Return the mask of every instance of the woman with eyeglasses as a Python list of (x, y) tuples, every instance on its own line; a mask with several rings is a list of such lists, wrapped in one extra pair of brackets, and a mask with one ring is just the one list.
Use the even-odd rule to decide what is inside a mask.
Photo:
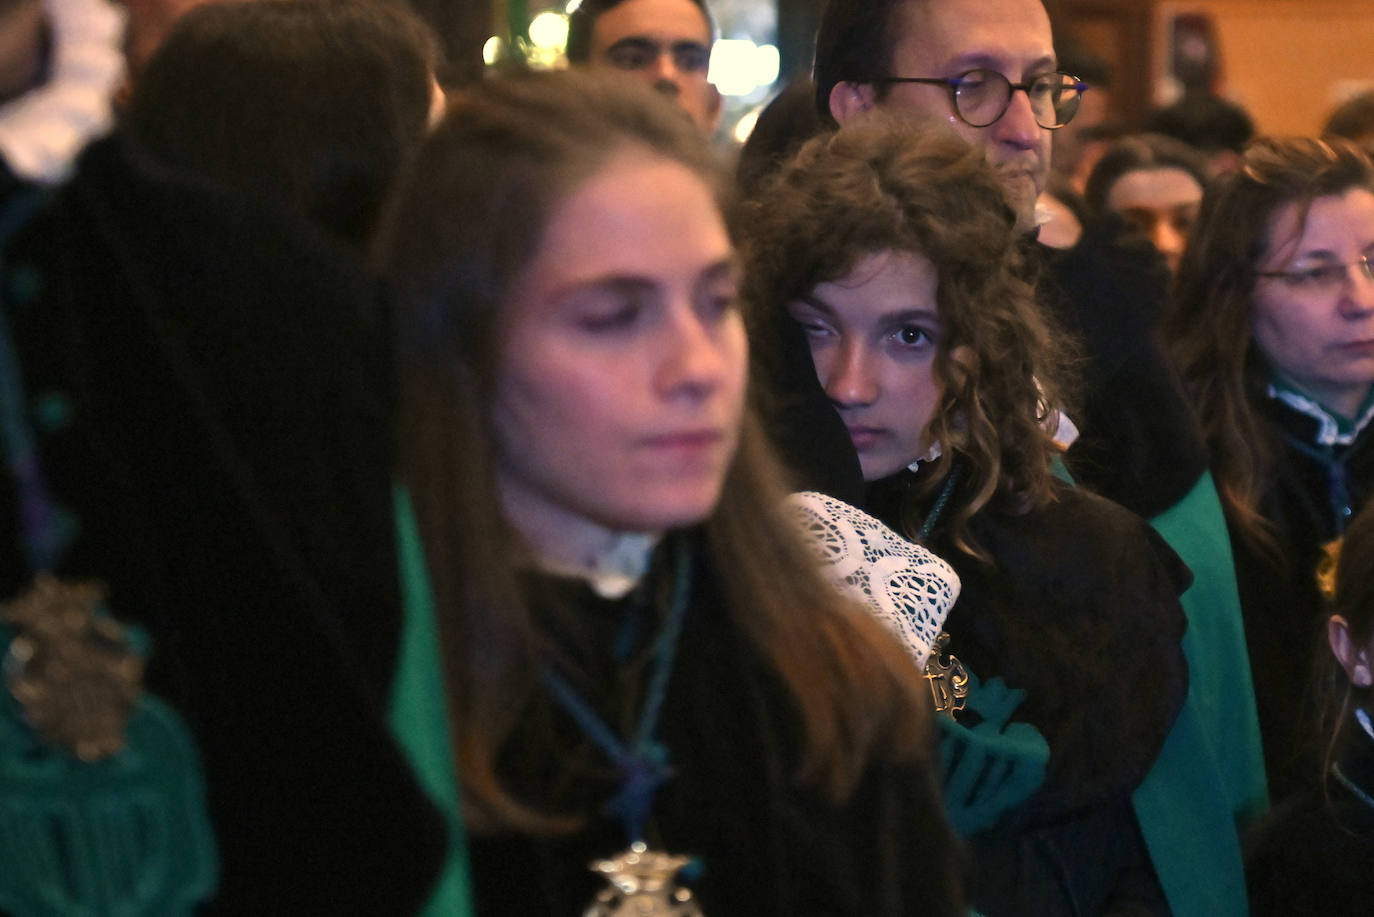
[(477, 913), (518, 915), (961, 915), (966, 860), (939, 806), (930, 747), (930, 700), (919, 670), (875, 620), (828, 589), (783, 512), (776, 471), (746, 404), (747, 349), (734, 251), (718, 202), (723, 185), (706, 138), (646, 88), (580, 71), (487, 82), (457, 97), (398, 192), (379, 259), (397, 294), (402, 470), (422, 533), (445, 664)]
[(1374, 291), (1374, 166), (1366, 152), (1343, 140), (1266, 139), (1249, 147), (1237, 172), (1219, 178), (1204, 195), (1199, 220), (1181, 262), (1168, 329), (1173, 353), (1201, 417), (1232, 540), (1272, 799), (1280, 799), (1300, 785), (1305, 729), (1313, 714), (1304, 693), (1306, 662), (1325, 623), (1314, 576), (1324, 544), (1341, 537), (1348, 519), (1367, 502), (1374, 477)]

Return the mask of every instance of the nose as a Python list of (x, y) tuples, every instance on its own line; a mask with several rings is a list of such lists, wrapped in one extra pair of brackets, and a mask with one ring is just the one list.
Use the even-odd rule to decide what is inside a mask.
[(688, 303), (672, 310), (674, 318), (665, 324), (663, 332), (662, 356), (656, 373), (659, 391), (669, 398), (683, 397), (700, 400), (719, 389), (731, 373), (738, 369), (745, 359), (742, 329), (740, 346), (735, 349), (727, 324), (733, 321), (732, 317), (720, 318), (721, 325), (705, 319)]
[(655, 89), (666, 94), (675, 96), (680, 92), (682, 75), (676, 64), (673, 54), (669, 52), (659, 53), (651, 69)]
[(1364, 259), (1349, 266), (1348, 282), (1345, 284), (1341, 302), (1342, 313), (1350, 317), (1363, 317), (1374, 311), (1374, 264)]
[(873, 404), (877, 400), (880, 389), (864, 349), (858, 342), (842, 340), (837, 344), (826, 372), (823, 373), (822, 383), (828, 397), (840, 408), (861, 407)]
[(1176, 272), (1186, 243), (1186, 237), (1166, 219), (1156, 220), (1151, 232), (1150, 237), (1153, 244), (1164, 256), (1171, 270)]
[(1013, 90), (1006, 110), (1000, 118), (989, 127), (997, 141), (1019, 149), (1034, 149), (1047, 129), (1040, 126), (1036, 121), (1029, 95), (1024, 89)]

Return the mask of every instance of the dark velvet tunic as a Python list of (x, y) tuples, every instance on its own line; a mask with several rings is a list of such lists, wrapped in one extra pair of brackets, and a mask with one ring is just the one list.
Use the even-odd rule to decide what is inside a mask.
[[(687, 611), (657, 735), (668, 750), (673, 775), (654, 797), (645, 838), (653, 849), (696, 858), (699, 877), (690, 884), (705, 915), (964, 915), (965, 855), (944, 817), (930, 760), (901, 764), (873, 761), (851, 799), (836, 806), (796, 779), (801, 736), (801, 720), (780, 678), (727, 614), (709, 569), (699, 555), (693, 569)], [(472, 835), (470, 841), (477, 911), (483, 914), (564, 916), (582, 913), (605, 882), (587, 867), (629, 846), (622, 822), (603, 811), (620, 783), (606, 756), (543, 689), (532, 700), (499, 760), (503, 776), (518, 797), (543, 810), (582, 816), (586, 825), (569, 835), (538, 840), (525, 835)], [(659, 630), (666, 562), (663, 545), (645, 582), (622, 601), (601, 599), (581, 581), (534, 575), (527, 582), (531, 602), (562, 653), (560, 671), (622, 737), (637, 719), (653, 654), (649, 646)], [(616, 662), (612, 649), (628, 629), (637, 635), (623, 662)]]
[[(977, 909), (987, 915), (1169, 913), (1131, 806), (1131, 794), (1152, 766), (1187, 692), (1188, 674), (1180, 643), (1186, 625), (1177, 597), (1188, 582), (1187, 570), (1141, 518), (1102, 498), (1065, 486), (1048, 506), (1017, 516), (986, 510), (972, 523), (973, 534), (993, 561), (984, 564), (955, 549), (938, 524), (927, 544), (955, 567), (964, 586), (945, 624), (951, 651), (984, 683), (996, 676), (1026, 695), (1010, 719), (1034, 726), (1045, 739), (1049, 753), (1042, 780), (1030, 795), (1006, 809), (994, 824), (973, 833)], [(900, 531), (911, 531), (911, 520), (902, 516), (915, 475), (905, 471), (870, 486), (870, 510)], [(958, 721), (977, 724), (979, 699), (975, 692)]]
[(1277, 802), (1304, 785), (1302, 773), (1316, 768), (1313, 752), (1313, 699), (1308, 695), (1309, 674), (1314, 653), (1325, 652), (1326, 615), (1315, 577), (1325, 544), (1341, 536), (1349, 519), (1367, 503), (1374, 484), (1374, 424), (1366, 425), (1348, 445), (1322, 445), (1318, 440), (1319, 421), (1275, 398), (1266, 398), (1261, 406), (1275, 433), (1277, 467), (1272, 486), (1261, 502), (1261, 513), (1273, 523), (1278, 547), (1276, 555), (1257, 548), (1233, 532), (1232, 542), (1272, 799)]
[[(392, 440), (376, 288), (351, 261), (283, 212), (154, 165), (115, 136), (87, 149), (72, 180), (8, 242), (3, 270), (5, 307), (21, 365), (27, 413), (51, 496), (70, 522), (59, 569), (68, 576), (105, 582), (110, 613), (145, 630), (152, 642), (146, 685), (185, 721), (199, 754), (219, 859), (219, 889), (201, 914), (400, 914), (416, 912), (427, 900), (447, 850), (447, 829), (390, 733), (387, 718), (401, 617), (391, 512)], [(0, 516), (7, 524), (0, 593), (6, 599), (25, 585), (29, 573), (18, 546), (13, 480), (0, 472)]]
[(1374, 905), (1374, 833), (1374, 742), (1357, 723), (1352, 723), (1349, 746), (1335, 764), (1352, 787), (1331, 775), (1323, 788), (1303, 790), (1275, 808), (1248, 838), (1246, 854), (1246, 867), (1252, 914), (1256, 917), (1298, 917), (1305, 914), (1320, 917), (1367, 914)]

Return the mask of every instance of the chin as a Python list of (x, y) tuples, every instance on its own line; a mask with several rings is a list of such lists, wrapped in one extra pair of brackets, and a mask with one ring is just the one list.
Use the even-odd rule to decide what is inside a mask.
[(672, 493), (655, 493), (648, 491), (637, 493), (632, 500), (608, 513), (605, 522), (606, 526), (622, 531), (657, 532), (693, 526), (706, 521), (713, 513), (719, 503), (721, 488), (719, 484), (694, 488), (674, 488)]

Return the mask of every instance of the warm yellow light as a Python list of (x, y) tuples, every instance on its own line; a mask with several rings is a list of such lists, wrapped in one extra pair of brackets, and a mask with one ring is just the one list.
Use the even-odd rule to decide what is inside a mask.
[(761, 86), (771, 86), (778, 77), (780, 62), (778, 49), (772, 45), (759, 46), (747, 39), (721, 39), (716, 42), (713, 48), (708, 78), (725, 96), (747, 96)]
[(568, 30), (568, 22), (565, 15), (551, 11), (544, 11), (535, 16), (529, 25), (528, 32), (531, 41), (535, 47), (561, 52), (566, 45)]
[(493, 65), (503, 58), (505, 51), (505, 42), (498, 36), (492, 36), (484, 43), (482, 52), (485, 65)]

